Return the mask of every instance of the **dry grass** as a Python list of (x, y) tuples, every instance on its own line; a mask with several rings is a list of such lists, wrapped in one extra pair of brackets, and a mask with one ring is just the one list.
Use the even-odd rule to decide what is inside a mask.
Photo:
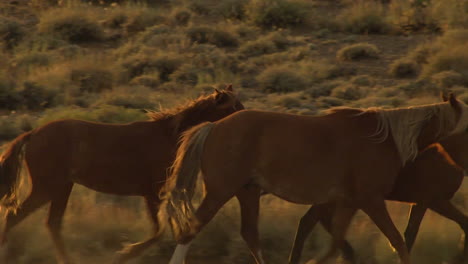
[[(84, 6), (74, 0), (66, 0), (62, 6), (44, 4), (49, 0), (34, 0), (31, 6), (0, 5), (0, 141), (4, 142), (27, 130), (59, 118), (73, 118), (118, 123), (147, 119), (142, 109), (157, 109), (172, 106), (232, 82), (246, 107), (299, 114), (317, 114), (333, 106), (372, 107), (395, 107), (437, 102), (440, 91), (450, 89), (468, 103), (468, 59), (465, 46), (468, 40), (466, 0), (431, 0), (428, 7), (412, 7), (408, 0), (394, 0), (387, 6), (378, 1), (230, 0), (153, 1), (156, 5), (130, 4)], [(151, 231), (140, 200), (99, 195), (78, 187), (74, 192), (65, 221), (65, 238), (71, 253), (78, 263), (109, 263), (122, 243), (139, 241)], [(194, 243), (190, 256), (190, 263), (251, 263), (252, 259), (239, 233), (239, 215), (236, 202), (230, 202)], [(264, 254), (269, 264), (286, 263), (297, 221), (306, 208), (267, 196), (262, 198), (261, 229)], [(453, 224), (433, 214), (427, 215), (413, 253), (413, 262), (428, 264), (449, 263), (457, 252), (461, 231)], [(46, 213), (42, 209), (15, 230), (8, 246), (10, 264), (53, 263), (53, 252), (49, 236), (42, 224)], [(360, 215), (356, 219), (349, 237), (365, 263), (396, 263), (396, 257), (383, 237), (367, 217)], [(167, 263), (175, 244), (168, 233), (159, 244), (133, 263)], [(313, 233), (305, 249), (305, 260), (322, 253), (330, 237), (319, 227)], [(390, 204), (390, 210), (400, 230), (405, 226), (408, 205)], [(425, 42), (419, 41), (426, 32), (438, 32), (442, 35), (426, 35)], [(408, 36), (404, 39), (391, 35), (403, 33)], [(417, 47), (406, 50), (409, 43)]]

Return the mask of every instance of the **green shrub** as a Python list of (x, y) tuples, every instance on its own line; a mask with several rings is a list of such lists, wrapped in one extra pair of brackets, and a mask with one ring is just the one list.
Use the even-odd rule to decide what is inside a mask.
[(228, 31), (216, 29), (208, 26), (193, 26), (187, 30), (187, 36), (192, 43), (201, 43), (199, 44), (207, 43), (215, 45), (219, 47), (237, 47), (239, 43), (237, 37), (232, 33)]
[(114, 76), (112, 72), (106, 69), (102, 69), (98, 67), (93, 67), (87, 66), (81, 66), (75, 67), (70, 70), (70, 80), (77, 84), (81, 92), (85, 92), (98, 93), (107, 90), (112, 90), (114, 83), (113, 76)]
[(39, 24), (38, 25), (38, 29), (40, 33), (52, 35), (73, 43), (80, 43), (94, 41), (99, 41), (104, 39), (104, 32), (96, 19), (91, 17), (85, 10), (77, 9), (54, 9), (41, 15)]
[(465, 81), (463, 75), (457, 72), (453, 71), (443, 71), (433, 75), (431, 79), (437, 84), (440, 86), (444, 88), (450, 88), (454, 86), (458, 86), (463, 85)]
[(369, 58), (374, 59), (379, 57), (380, 50), (374, 45), (373, 44), (365, 43), (356, 43), (358, 44), (349, 45), (344, 47), (337, 52), (337, 58), (341, 60), (347, 61), (348, 60), (358, 60), (366, 58)]
[(341, 106), (344, 105), (344, 101), (342, 99), (330, 96), (322, 96), (324, 97), (319, 97), (317, 100), (317, 106), (321, 108), (325, 108)]
[(370, 86), (368, 87), (375, 85), (375, 81), (371, 76), (367, 75), (359, 75), (354, 77), (350, 80), (352, 84), (359, 86)]
[(269, 92), (289, 92), (306, 89), (307, 84), (307, 79), (289, 67), (285, 66), (272, 66), (263, 71), (257, 78), (258, 83), (263, 90)]
[(20, 92), (22, 105), (31, 110), (37, 110), (45, 108), (53, 107), (57, 104), (56, 99), (58, 92), (54, 90), (45, 87), (37, 83), (29, 81), (25, 81), (23, 84), (23, 88)]
[(11, 110), (17, 109), (21, 102), (21, 96), (15, 88), (15, 83), (12, 81), (7, 79), (1, 78), (0, 79), (0, 109), (4, 109)]
[(430, 58), (427, 64), (423, 66), (422, 77), (429, 77), (437, 73), (445, 71), (453, 71), (457, 72), (463, 76), (463, 80), (464, 84), (468, 84), (468, 51), (465, 45), (460, 45), (458, 46), (445, 48)]
[(297, 108), (301, 106), (301, 101), (298, 97), (297, 95), (285, 94), (286, 95), (281, 95), (275, 98), (274, 101), (275, 104), (278, 105), (288, 108)]
[(160, 55), (152, 56), (147, 56), (143, 54), (140, 54), (130, 57), (123, 61), (122, 66), (127, 70), (128, 74), (131, 79), (145, 74), (157, 72), (161, 82), (165, 82), (169, 80), (169, 76), (175, 71), (179, 68), (182, 63), (182, 57), (174, 54)]
[(10, 49), (14, 47), (24, 38), (26, 33), (24, 27), (17, 20), (0, 16), (0, 39), (5, 48)]
[(170, 76), (171, 80), (175, 81), (178, 83), (194, 86), (198, 83), (199, 79), (199, 76), (203, 70), (202, 68), (196, 67), (193, 65), (188, 64), (184, 64)]
[(33, 52), (18, 56), (15, 60), (15, 63), (18, 68), (26, 69), (24, 70), (28, 71), (37, 67), (43, 67), (48, 66), (52, 63), (55, 58), (54, 57), (51, 53), (47, 52)]
[(313, 98), (317, 98), (326, 96), (330, 96), (332, 90), (337, 87), (341, 85), (342, 85), (342, 81), (329, 81), (331, 82), (326, 82), (312, 86), (312, 87), (305, 90), (304, 93), (308, 95)]
[(250, 19), (257, 25), (264, 28), (282, 28), (293, 27), (305, 24), (308, 14), (308, 9), (303, 2), (287, 0), (256, 0), (251, 2), (250, 6), (248, 7)]
[(246, 58), (258, 56), (266, 54), (270, 54), (276, 52), (277, 50), (276, 46), (273, 42), (273, 41), (265, 39), (259, 39), (257, 40), (249, 41), (239, 48), (239, 54), (244, 57)]
[(420, 68), (418, 64), (413, 61), (405, 59), (401, 59), (394, 61), (390, 66), (389, 72), (393, 77), (400, 78), (409, 78), (417, 76), (419, 72)]
[(189, 10), (183, 9), (176, 9), (172, 12), (171, 17), (171, 19), (173, 24), (179, 26), (187, 26), (192, 16), (192, 14)]
[(220, 14), (222, 16), (227, 19), (236, 19), (241, 20), (245, 18), (246, 16), (246, 5), (247, 5), (249, 1), (247, 0), (223, 0), (217, 5), (216, 10), (216, 12)]
[(17, 136), (22, 132), (16, 121), (16, 119), (8, 116), (0, 116), (0, 141), (5, 141), (13, 139)]
[(339, 86), (333, 89), (331, 93), (331, 96), (341, 99), (346, 100), (357, 100), (363, 98), (367, 93), (367, 89), (350, 84), (344, 84), (346, 85)]
[(149, 91), (144, 89), (137, 89), (129, 87), (124, 87), (127, 88), (120, 91), (114, 91), (107, 93), (103, 94), (100, 99), (95, 102), (94, 106), (105, 105), (109, 105), (121, 107), (125, 108), (138, 109), (153, 109), (155, 105), (151, 100), (149, 95)]
[(383, 34), (389, 32), (391, 29), (391, 25), (388, 20), (385, 10), (382, 4), (376, 2), (368, 1), (358, 1), (350, 6), (352, 7), (345, 8), (337, 18), (337, 21), (341, 29), (347, 32), (358, 34)]
[(147, 74), (149, 75), (143, 75), (133, 78), (130, 83), (132, 85), (137, 85), (144, 86), (150, 88), (154, 88), (158, 87), (161, 83), (161, 82), (158, 76)]

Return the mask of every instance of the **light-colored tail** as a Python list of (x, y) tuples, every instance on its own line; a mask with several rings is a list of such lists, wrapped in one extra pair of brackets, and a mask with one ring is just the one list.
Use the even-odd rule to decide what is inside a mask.
[(0, 158), (0, 207), (4, 207), (9, 211), (14, 211), (18, 208), (19, 204), (18, 199), (18, 187), (22, 165), (24, 157), (24, 147), (28, 141), (31, 135), (31, 132), (26, 132), (19, 136), (12, 142), (4, 153)]
[(191, 233), (193, 226), (197, 222), (194, 212), (192, 201), (196, 186), (197, 177), (200, 170), (201, 162), (201, 158), (205, 141), (211, 130), (215, 124), (210, 122), (206, 122), (187, 130), (182, 136), (181, 140), (174, 163), (171, 169), (171, 174), (166, 183), (161, 193), (161, 197), (166, 201), (166, 212), (159, 211), (162, 213), (166, 213), (169, 218), (175, 238), (179, 241), (181, 235)]

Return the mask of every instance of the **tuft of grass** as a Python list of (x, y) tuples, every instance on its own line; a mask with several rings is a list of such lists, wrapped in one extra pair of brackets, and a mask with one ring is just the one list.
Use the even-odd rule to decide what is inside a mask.
[(296, 71), (285, 65), (281, 65), (277, 66), (273, 66), (266, 69), (256, 78), (259, 84), (261, 89), (268, 92), (289, 92), (306, 89), (307, 85), (307, 79), (302, 75), (296, 72)]
[(216, 10), (216, 12), (226, 19), (229, 19), (242, 20), (246, 17), (247, 9), (247, 5), (249, 2), (249, 0), (223, 0), (217, 5)]
[(360, 86), (366, 86), (370, 87), (375, 85), (375, 81), (371, 76), (367, 75), (359, 75), (352, 78), (351, 78), (350, 82), (355, 85)]
[(336, 19), (339, 27), (342, 31), (358, 34), (383, 34), (388, 33), (392, 30), (392, 26), (390, 23), (383, 4), (376, 1), (356, 1), (351, 6), (346, 8), (340, 13)]
[(401, 59), (394, 61), (389, 67), (389, 74), (394, 77), (397, 78), (411, 78), (417, 76), (419, 73), (420, 69), (419, 65), (415, 62), (407, 59)]
[(169, 81), (169, 76), (181, 66), (183, 60), (181, 56), (176, 54), (157, 54), (150, 56), (143, 54), (139, 54), (126, 58), (122, 63), (123, 68), (126, 70), (128, 75), (130, 79), (146, 74), (157, 73), (158, 77), (161, 82), (165, 82)]
[(248, 58), (262, 55), (267, 54), (275, 53), (277, 50), (277, 48), (273, 41), (266, 39), (260, 39), (256, 40), (250, 41), (247, 42), (239, 48), (239, 54), (244, 57)]
[(91, 12), (87, 12), (85, 9), (79, 8), (60, 8), (56, 9), (52, 9), (41, 14), (38, 26), (38, 30), (40, 33), (54, 36), (73, 43), (83, 43), (87, 42), (100, 41), (105, 38), (103, 29), (102, 28), (96, 17), (92, 16)]
[(1, 42), (0, 45), (7, 49), (11, 49), (19, 44), (20, 41), (25, 37), (26, 33), (24, 27), (18, 20), (10, 18), (4, 17), (0, 15), (0, 38)]
[(6, 78), (0, 78), (0, 109), (8, 110), (12, 110), (16, 109), (20, 106), (21, 102), (21, 96), (17, 90), (16, 89), (16, 85), (13, 81)]
[(346, 46), (342, 48), (338, 51), (336, 56), (339, 60), (348, 61), (364, 59), (368, 58), (371, 59), (375, 59), (379, 57), (380, 50), (374, 45), (373, 44), (365, 43), (356, 43), (358, 44), (354, 44)]
[(300, 26), (305, 24), (309, 14), (305, 2), (289, 0), (253, 0), (248, 7), (248, 14), (250, 19), (258, 26), (269, 29), (274, 28), (288, 28)]
[(464, 84), (466, 80), (465, 79), (463, 75), (457, 72), (453, 71), (443, 71), (433, 75), (431, 79), (437, 84), (442, 87), (445, 88), (450, 88), (456, 86), (460, 86)]
[(235, 34), (225, 30), (217, 29), (207, 26), (191, 26), (187, 31), (187, 36), (192, 43), (197, 43), (202, 44), (207, 43), (215, 45), (219, 47), (237, 47), (239, 43), (237, 36)]
[(71, 69), (70, 74), (71, 81), (77, 84), (79, 88), (80, 92), (85, 93), (87, 92), (92, 93), (98, 93), (107, 90), (112, 90), (114, 83), (114, 76), (112, 71), (98, 67), (94, 67), (91, 65), (78, 65), (80, 66), (75, 66)]
[(468, 85), (468, 51), (464, 45), (460, 45), (455, 47), (449, 47), (442, 50), (430, 58), (427, 64), (423, 66), (422, 73), (422, 77), (429, 77), (440, 72), (447, 71), (453, 71), (457, 72), (463, 76), (463, 83)]
[(331, 96), (344, 100), (349, 100), (351, 101), (360, 99), (366, 96), (368, 91), (366, 88), (361, 87), (350, 84), (344, 84), (333, 89), (331, 93)]

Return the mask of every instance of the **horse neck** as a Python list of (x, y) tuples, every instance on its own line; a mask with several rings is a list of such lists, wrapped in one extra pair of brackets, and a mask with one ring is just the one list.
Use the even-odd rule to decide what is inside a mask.
[(417, 141), (418, 149), (421, 150), (434, 143), (438, 142), (443, 139), (447, 137), (454, 128), (454, 127), (443, 125), (443, 122), (441, 122), (440, 116), (434, 115), (428, 122), (421, 131)]
[(463, 168), (465, 171), (468, 167), (468, 140), (464, 140), (465, 135), (455, 135), (447, 138), (439, 142), (445, 150), (450, 156), (456, 164)]
[(178, 134), (179, 134), (194, 126), (199, 124), (210, 120), (209, 118), (204, 116), (201, 111), (194, 109), (189, 109), (174, 115), (172, 118), (173, 125), (177, 135)]

